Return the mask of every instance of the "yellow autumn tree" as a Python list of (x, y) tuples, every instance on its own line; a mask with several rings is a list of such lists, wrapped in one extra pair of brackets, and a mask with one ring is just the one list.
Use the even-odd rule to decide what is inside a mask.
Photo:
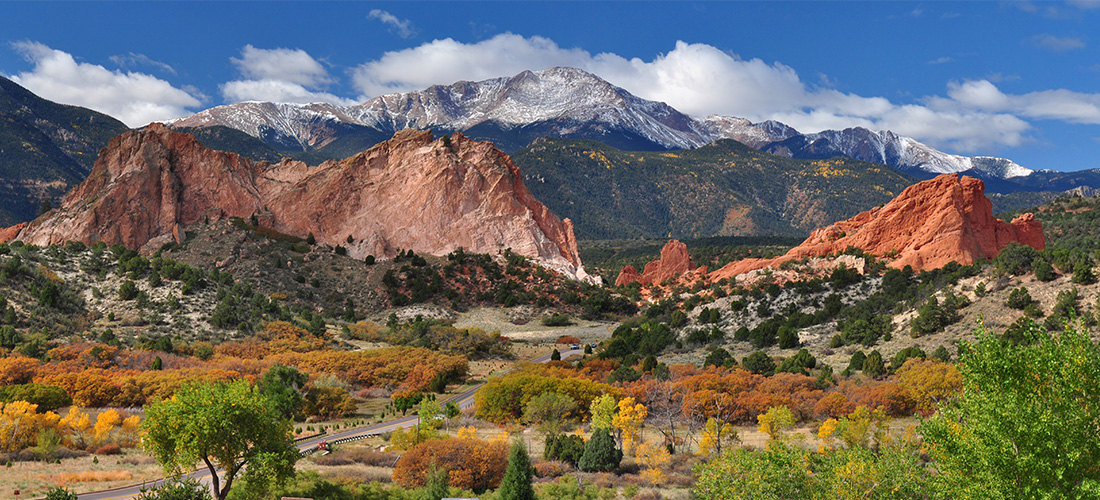
[(38, 405), (22, 401), (14, 401), (9, 403), (0, 403), (0, 451), (11, 452), (22, 450), (35, 442), (39, 428), (40, 422), (36, 412)]
[(126, 418), (122, 421), (119, 435), (118, 444), (125, 447), (134, 447), (138, 445), (140, 441), (139, 429), (140, 423), (140, 417), (137, 415), (133, 415)]
[(590, 406), (591, 422), (592, 429), (606, 429), (610, 430), (613, 426), (613, 421), (617, 407), (615, 398), (607, 394), (601, 396), (593, 399)]
[(619, 401), (617, 406), (618, 412), (612, 419), (612, 425), (619, 431), (622, 443), (623, 451), (627, 453), (631, 452), (640, 436), (641, 429), (647, 416), (647, 409), (642, 403), (636, 403), (635, 398), (631, 397), (626, 397)]
[(654, 485), (658, 485), (664, 482), (665, 478), (664, 467), (668, 465), (671, 461), (671, 455), (666, 447), (648, 442), (642, 442), (636, 448), (635, 453), (638, 463), (645, 467), (641, 474), (642, 478)]
[(464, 426), (459, 428), (456, 435), (457, 438), (475, 438), (477, 433), (477, 429), (472, 426)]
[(861, 404), (851, 414), (838, 420), (836, 433), (839, 438), (848, 448), (861, 447), (876, 447), (889, 443), (890, 439), (888, 431), (890, 420), (882, 406), (873, 410)]
[(839, 424), (838, 420), (834, 418), (829, 418), (818, 428), (817, 437), (821, 442), (821, 443), (818, 449), (819, 453), (824, 453), (835, 446), (836, 439), (835, 434)]
[(720, 421), (714, 418), (709, 418), (705, 425), (699, 441), (699, 447), (697, 454), (703, 456), (716, 456), (721, 455), (723, 448), (737, 442), (738, 438), (735, 430), (731, 424)]
[(94, 427), (94, 439), (96, 444), (102, 444), (110, 441), (113, 436), (114, 432), (122, 423), (122, 416), (114, 409), (109, 409), (99, 414)]
[(792, 428), (794, 424), (794, 416), (787, 406), (782, 405), (769, 408), (766, 413), (758, 415), (758, 430), (763, 433), (769, 435), (769, 441), (781, 440), (783, 431)]
[(89, 433), (93, 425), (89, 415), (81, 410), (77, 407), (73, 406), (69, 410), (65, 417), (61, 418), (58, 427), (63, 437), (63, 442), (67, 447), (75, 449), (83, 449), (86, 445), (89, 439)]

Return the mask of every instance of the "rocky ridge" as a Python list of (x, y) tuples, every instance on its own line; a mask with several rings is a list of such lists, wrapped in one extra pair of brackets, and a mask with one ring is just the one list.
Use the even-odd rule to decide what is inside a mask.
[(939, 268), (952, 261), (967, 265), (982, 259), (992, 259), (1011, 242), (1018, 242), (1041, 250), (1046, 247), (1041, 225), (1030, 213), (1021, 215), (1008, 224), (992, 216), (992, 203), (984, 196), (984, 183), (980, 180), (956, 174), (945, 174), (909, 187), (892, 201), (851, 218), (816, 230), (801, 244), (782, 256), (774, 259), (749, 259), (731, 263), (708, 275), (712, 280), (727, 278), (765, 267), (776, 267), (785, 262), (839, 253), (851, 247), (890, 261), (888, 265), (897, 268), (911, 266), (914, 271)]
[[(686, 245), (678, 240), (671, 240), (661, 249), (660, 257), (646, 264), (641, 274), (632, 265), (625, 266), (616, 280), (615, 285), (619, 286), (635, 282), (639, 283), (644, 286), (661, 283), (666, 280), (679, 277), (684, 274), (697, 269), (691, 259)], [(706, 274), (706, 266), (698, 269), (701, 274)]]
[[(890, 202), (834, 224), (817, 229), (801, 244), (779, 257), (768, 259), (748, 259), (732, 262), (706, 275), (709, 282), (738, 277), (765, 268), (777, 269), (784, 263), (838, 254), (849, 248), (856, 248), (888, 261), (889, 266), (899, 268), (909, 266), (915, 271), (939, 268), (952, 261), (967, 265), (985, 259), (992, 259), (1012, 241), (1041, 250), (1046, 247), (1041, 223), (1030, 213), (1022, 214), (1008, 223), (992, 217), (992, 203), (984, 196), (984, 184), (981, 180), (955, 174), (945, 174), (911, 186)], [(622, 270), (616, 285), (635, 281), (648, 284), (632, 266)], [(647, 264), (646, 269), (667, 269), (665, 253), (662, 249), (662, 258)], [(666, 248), (678, 242), (670, 242)]]
[(434, 141), (431, 132), (411, 130), (399, 132), (393, 138), (355, 156), (314, 167), (289, 159), (273, 164), (205, 148), (192, 137), (156, 124), (115, 137), (101, 154), (89, 178), (67, 195), (60, 206), (18, 230), (11, 238), (43, 246), (73, 240), (88, 244), (99, 241), (152, 251), (173, 240), (180, 241), (189, 225), (232, 217), (253, 217), (261, 226), (302, 238), (312, 233), (319, 243), (345, 246), (349, 257), (393, 257), (401, 249), (440, 256), (461, 247), (470, 252), (496, 254), (508, 248), (570, 277), (589, 280), (578, 255), (571, 221), (558, 219), (526, 189), (520, 172), (507, 155), (487, 143), (471, 141), (460, 134)]

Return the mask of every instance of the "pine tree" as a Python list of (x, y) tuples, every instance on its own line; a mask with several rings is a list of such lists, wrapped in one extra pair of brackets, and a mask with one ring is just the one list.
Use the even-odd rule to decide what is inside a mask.
[(593, 434), (585, 446), (584, 452), (577, 464), (582, 471), (607, 471), (618, 467), (623, 455), (621, 450), (616, 448), (614, 439), (607, 428), (599, 428)]
[(496, 497), (501, 500), (535, 500), (535, 494), (532, 485), (532, 475), (530, 462), (525, 445), (520, 441), (516, 441), (512, 445), (508, 461), (508, 465)]

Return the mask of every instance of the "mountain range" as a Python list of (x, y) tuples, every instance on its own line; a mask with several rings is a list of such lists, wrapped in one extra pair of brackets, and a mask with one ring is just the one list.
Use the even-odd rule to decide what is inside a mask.
[[(356, 152), (347, 150), (349, 143), (359, 148), (404, 128), (435, 129), (441, 132), (460, 131), (474, 139), (490, 141), (509, 152), (518, 150), (540, 136), (597, 140), (618, 149), (642, 151), (692, 149), (722, 139), (733, 139), (760, 150), (797, 159), (825, 159), (839, 156), (888, 165), (923, 179), (944, 173), (962, 172), (984, 179), (1008, 180), (1029, 176), (1033, 171), (1007, 159), (981, 156), (969, 157), (944, 153), (918, 141), (891, 132), (854, 128), (805, 134), (775, 120), (755, 123), (743, 118), (713, 115), (698, 120), (662, 103), (643, 99), (588, 72), (573, 68), (556, 67), (539, 71), (526, 71), (511, 77), (433, 86), (424, 90), (383, 95), (355, 105), (343, 106), (324, 103), (296, 104), (249, 101), (212, 108), (171, 123), (173, 127), (199, 128), (221, 126), (240, 130), (287, 154), (306, 152), (322, 153), (321, 158), (341, 157)], [(1037, 187), (1010, 181), (1006, 186)]]
[[(1100, 187), (1100, 170), (1062, 172), (1028, 169), (1004, 158), (949, 155), (913, 139), (890, 132), (854, 128), (805, 134), (775, 120), (755, 123), (743, 118), (712, 115), (698, 120), (662, 103), (644, 100), (589, 73), (574, 68), (553, 68), (540, 71), (527, 71), (511, 77), (433, 86), (425, 90), (384, 95), (350, 107), (323, 103), (294, 104), (251, 101), (215, 107), (169, 123), (175, 130), (193, 134), (203, 145), (275, 164), (287, 156), (316, 166), (328, 160), (350, 157), (370, 148), (406, 128), (433, 129), (438, 135), (458, 131), (473, 139), (490, 141), (507, 152), (519, 152), (541, 137), (597, 141), (614, 151), (646, 152), (681, 150), (689, 157), (691, 151), (725, 138), (780, 157), (819, 160), (841, 157), (889, 165), (917, 180), (955, 171), (984, 180), (990, 193), (1016, 193), (1012, 208), (1044, 202), (1029, 192), (1058, 192), (1085, 187)], [(98, 112), (43, 100), (7, 79), (0, 82), (0, 137), (0, 194), (6, 202), (0, 209), (0, 226), (33, 219), (46, 199), (56, 204), (62, 194), (89, 174), (96, 152), (113, 136), (127, 129), (122, 123)], [(538, 164), (537, 157), (520, 154), (516, 164), (526, 173)], [(791, 225), (771, 225), (768, 234), (787, 234), (781, 227), (813, 228), (794, 220)], [(588, 236), (604, 232), (591, 228), (578, 231)], [(588, 215), (564, 210), (578, 220)], [(683, 235), (715, 233), (689, 231)]]

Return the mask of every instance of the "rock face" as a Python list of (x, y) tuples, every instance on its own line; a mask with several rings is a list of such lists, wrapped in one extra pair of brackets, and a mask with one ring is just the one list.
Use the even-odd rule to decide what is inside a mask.
[(783, 256), (773, 259), (748, 259), (731, 263), (711, 274), (708, 278), (715, 280), (738, 275), (757, 269), (778, 266), (784, 262), (838, 253), (849, 247), (854, 247), (879, 257), (893, 258), (888, 265), (899, 269), (909, 264), (916, 271), (941, 267), (951, 261), (966, 265), (982, 259), (991, 259), (1011, 242), (1019, 242), (1041, 250), (1046, 247), (1041, 225), (1031, 214), (1025, 214), (1008, 223), (992, 217), (992, 204), (984, 194), (984, 183), (980, 180), (955, 174), (946, 174), (911, 186), (890, 202), (849, 219), (814, 231), (803, 243)]
[(636, 269), (631, 266), (625, 266), (616, 280), (616, 286), (634, 282), (638, 282), (645, 286), (660, 283), (668, 279), (677, 278), (685, 273), (697, 269), (691, 261), (686, 245), (678, 240), (671, 240), (662, 248), (659, 258), (646, 264), (643, 272), (639, 275)]
[(474, 142), (456, 133), (447, 140), (434, 141), (431, 132), (407, 130), (355, 156), (314, 167), (289, 159), (273, 165), (205, 148), (192, 137), (156, 124), (115, 137), (101, 154), (89, 178), (65, 197), (61, 207), (30, 223), (11, 238), (41, 245), (69, 241), (120, 243), (133, 248), (156, 246), (180, 237), (183, 227), (205, 220), (256, 215), (261, 225), (302, 238), (312, 232), (319, 243), (346, 246), (351, 257), (393, 257), (400, 248), (440, 256), (460, 247), (473, 252), (495, 254), (507, 248), (571, 277), (589, 279), (581, 264), (570, 220), (561, 221), (531, 195), (509, 157), (488, 143)]

